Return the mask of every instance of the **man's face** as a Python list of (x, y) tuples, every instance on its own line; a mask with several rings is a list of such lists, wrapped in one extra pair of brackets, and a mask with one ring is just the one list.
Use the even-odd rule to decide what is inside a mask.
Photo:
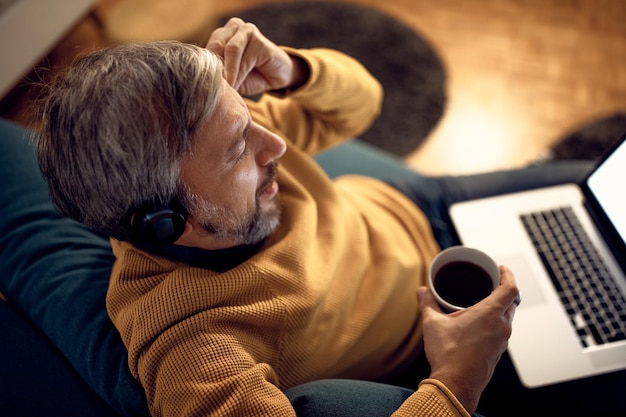
[(195, 230), (202, 230), (215, 239), (214, 248), (256, 243), (269, 235), (278, 225), (280, 213), (278, 198), (278, 186), (275, 180), (277, 160), (285, 152), (286, 144), (281, 138), (253, 122), (244, 101), (238, 93), (229, 86), (225, 85), (215, 111), (211, 117), (201, 125), (192, 149), (192, 155), (184, 160), (182, 166), (182, 179), (188, 185), (196, 203), (189, 216)]

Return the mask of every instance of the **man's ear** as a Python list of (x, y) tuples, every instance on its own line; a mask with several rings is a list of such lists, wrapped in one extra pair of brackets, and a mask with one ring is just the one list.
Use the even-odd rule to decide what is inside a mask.
[(185, 224), (185, 227), (182, 234), (181, 235), (174, 243), (176, 244), (183, 245), (185, 244), (185, 241), (187, 241), (193, 229), (193, 225), (191, 223), (188, 218)]

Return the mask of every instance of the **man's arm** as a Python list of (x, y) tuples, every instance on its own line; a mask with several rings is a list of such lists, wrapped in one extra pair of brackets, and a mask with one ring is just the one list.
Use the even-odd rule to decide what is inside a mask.
[(265, 343), (254, 340), (253, 331), (239, 337), (229, 328), (224, 335), (205, 323), (213, 323), (212, 314), (208, 311), (181, 322), (160, 334), (157, 339), (143, 349), (137, 364), (138, 373), (145, 388), (149, 407), (154, 415), (183, 417), (228, 416), (262, 416), (295, 417), (295, 412), (289, 400), (278, 387), (278, 379), (273, 368), (266, 363), (257, 363), (249, 352), (267, 347)]

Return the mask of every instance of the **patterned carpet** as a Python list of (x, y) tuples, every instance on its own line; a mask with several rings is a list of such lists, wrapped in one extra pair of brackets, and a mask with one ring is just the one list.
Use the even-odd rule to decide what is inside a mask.
[(560, 159), (599, 160), (603, 154), (617, 144), (626, 133), (626, 113), (618, 113), (601, 118), (588, 124), (584, 125), (565, 135), (553, 148), (551, 157), (554, 159)]

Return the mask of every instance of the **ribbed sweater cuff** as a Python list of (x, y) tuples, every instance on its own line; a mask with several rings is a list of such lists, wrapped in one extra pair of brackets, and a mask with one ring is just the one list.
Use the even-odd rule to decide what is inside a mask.
[(465, 417), (471, 417), (464, 407), (456, 397), (449, 389), (447, 386), (440, 381), (435, 379), (430, 378), (424, 380), (420, 382), (419, 387), (425, 386), (427, 385), (437, 390), (441, 394), (436, 396), (437, 397), (436, 401), (433, 397), (433, 399), (438, 405), (442, 395), (445, 396), (451, 406), (461, 415)]

